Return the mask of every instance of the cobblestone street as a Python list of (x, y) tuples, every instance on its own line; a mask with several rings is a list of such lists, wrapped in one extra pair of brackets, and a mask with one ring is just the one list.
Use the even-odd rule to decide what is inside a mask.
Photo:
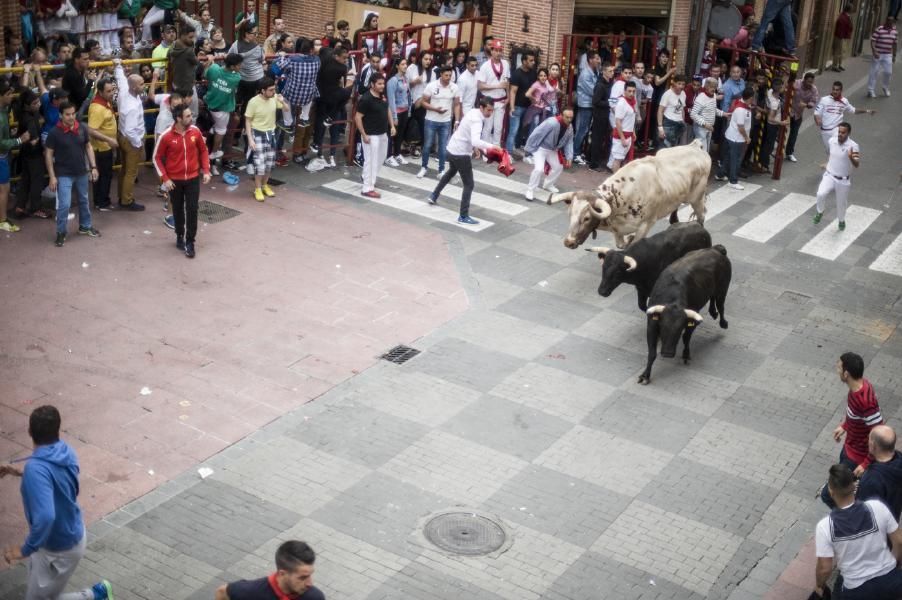
[[(458, 191), (449, 185), (437, 209), (424, 203), (436, 175), (416, 180), (414, 166), (382, 169), (379, 203), (359, 197), (359, 169), (340, 168), (312, 174), (292, 166), (275, 172), (285, 182), (271, 201), (254, 203), (246, 183), (231, 191), (219, 180), (200, 197), (242, 211), (232, 219), (201, 227), (197, 259), (188, 262), (174, 250), (157, 203), (141, 214), (102, 213), (94, 220), (104, 236), (53, 248), (50, 228), (29, 220), (20, 234), (0, 236), (5, 273), (0, 292), (9, 319), (0, 344), (0, 462), (29, 454), (27, 415), (38, 404), (55, 403), (82, 465), (81, 503), (90, 522), (89, 549), (70, 585), (73, 590), (107, 577), (119, 600), (211, 599), (220, 583), (271, 573), (275, 548), (286, 539), (304, 539), (317, 551), (316, 583), (330, 599), (631, 600), (806, 598), (814, 582), (812, 535), (826, 508), (814, 497), (840, 450), (830, 434), (844, 413), (846, 391), (832, 367), (847, 349), (861, 354), (890, 426), (902, 424), (902, 219), (897, 136), (885, 135), (898, 120), (902, 94), (866, 100), (863, 85), (870, 61), (854, 58), (843, 76), (851, 103), (880, 112), (850, 118), (863, 157), (850, 194), (849, 229), (839, 235), (832, 200), (824, 223), (811, 223), (823, 151), (815, 126), (802, 130), (795, 164), (786, 162), (780, 182), (757, 175), (740, 193), (711, 181), (706, 227), (732, 260), (733, 280), (726, 301), (727, 330), (706, 317), (693, 338), (691, 363), (658, 357), (649, 386), (636, 384), (646, 359), (646, 316), (637, 309), (634, 288), (622, 285), (609, 299), (597, 295), (601, 267), (595, 254), (565, 248), (566, 206), (522, 199), (530, 166), (520, 162), (511, 180), (480, 164), (471, 214), (484, 224), (472, 232), (456, 224)], [(422, 531), (430, 515), (453, 510), (497, 517), (509, 540), (500, 552), (472, 557), (449, 554), (430, 543)], [(25, 531), (17, 482), (0, 480), (0, 535), (4, 545), (17, 543)], [(0, 598), (22, 598), (26, 571), (20, 566), (0, 572)], [(584, 168), (562, 177), (561, 190), (595, 187), (600, 175)], [(421, 352), (400, 366), (378, 358), (398, 343)], [(815, 82), (824, 94), (835, 76), (823, 74)], [(611, 236), (601, 233), (593, 244), (614, 246)]]

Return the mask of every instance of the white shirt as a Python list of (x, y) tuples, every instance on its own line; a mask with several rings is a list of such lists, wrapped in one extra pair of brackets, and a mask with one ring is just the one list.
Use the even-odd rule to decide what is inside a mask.
[(145, 131), (143, 102), (141, 97), (132, 95), (128, 90), (128, 80), (124, 73), (122, 66), (115, 67), (114, 72), (119, 92), (118, 97), (119, 131), (129, 142), (135, 148), (139, 149), (143, 147)]
[(476, 73), (470, 73), (467, 69), (464, 72), (458, 75), (457, 84), (461, 98), (462, 110), (465, 112), (474, 107), (477, 95), (477, 84)]
[[(420, 99), (427, 84), (424, 77), (420, 72), (419, 66), (414, 64), (410, 64), (406, 72), (406, 76), (409, 82), (421, 77), (422, 77), (421, 81), (414, 85), (410, 85), (411, 102), (415, 102)], [(433, 82), (435, 80), (433, 74)]]
[(897, 529), (898, 525), (887, 507), (879, 500), (868, 500), (863, 503), (869, 508), (876, 525), (876, 531), (850, 539), (834, 539), (830, 516), (822, 518), (817, 525), (815, 533), (816, 549), (816, 556), (820, 558), (834, 558), (835, 565), (843, 574), (845, 587), (854, 589), (871, 579), (885, 574), (896, 568), (896, 560), (887, 546), (887, 535), (892, 533)]
[(616, 79), (611, 87), (609, 97), (609, 105), (612, 109), (616, 107), (621, 96), (623, 96), (624, 91), (626, 82), (621, 78)]
[(751, 125), (751, 112), (748, 108), (744, 108), (737, 106), (733, 111), (725, 136), (728, 140), (733, 142), (744, 143), (745, 139), (739, 131), (739, 127), (743, 126), (747, 135), (749, 134)]
[(835, 100), (832, 95), (828, 95), (821, 98), (815, 109), (814, 114), (821, 119), (821, 130), (830, 130), (835, 128), (843, 121), (845, 112), (855, 113), (856, 109), (849, 102), (845, 97), (841, 97), (840, 100)]
[(443, 123), (451, 121), (453, 116), (453, 107), (455, 98), (459, 100), (461, 96), (457, 85), (450, 81), (447, 86), (443, 86), (439, 79), (429, 84), (426, 88), (423, 93), (424, 100), (432, 106), (436, 108), (440, 107), (446, 109), (442, 113), (432, 110), (426, 110), (425, 119), (429, 121)]
[(826, 170), (829, 174), (840, 177), (847, 177), (851, 176), (853, 166), (848, 154), (851, 149), (859, 153), (859, 145), (850, 138), (847, 138), (845, 142), (840, 144), (838, 140), (838, 136), (835, 134), (828, 140), (829, 154)]
[[(510, 69), (508, 61), (504, 59), (501, 60), (501, 73), (499, 78), (493, 68), (493, 61), (490, 59), (483, 64), (479, 69), (476, 77), (478, 82), (482, 82), (486, 84), (493, 85), (509, 82), (510, 78)], [(482, 95), (498, 100), (507, 98), (508, 90), (504, 89), (492, 89), (482, 91)]]
[(667, 119), (672, 121), (683, 122), (684, 118), (684, 110), (686, 103), (686, 97), (685, 92), (680, 92), (679, 95), (675, 94), (672, 89), (668, 89), (663, 95), (659, 105), (665, 107), (663, 115)]
[[(624, 133), (629, 132), (634, 132), (635, 128), (636, 112), (634, 108), (629, 104), (625, 98), (621, 96), (612, 114), (614, 121), (616, 127), (616, 120), (621, 118), (621, 128)], [(617, 137), (616, 128), (612, 132), (613, 136)]]
[(486, 119), (479, 108), (471, 108), (463, 117), (459, 125), (450, 138), (446, 147), (448, 153), (458, 156), (470, 156), (475, 148), (482, 150), (488, 150), (493, 145), (481, 139), (483, 128), (490, 118)]

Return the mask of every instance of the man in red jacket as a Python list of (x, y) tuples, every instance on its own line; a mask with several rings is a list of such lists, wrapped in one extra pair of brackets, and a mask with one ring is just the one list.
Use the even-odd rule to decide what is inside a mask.
[[(864, 361), (860, 355), (850, 352), (845, 352), (835, 366), (840, 379), (848, 388), (846, 415), (840, 424), (834, 429), (833, 436), (835, 441), (840, 442), (844, 436), (845, 441), (840, 453), (839, 462), (848, 466), (857, 479), (864, 473), (871, 461), (868, 442), (871, 429), (884, 423), (873, 385), (863, 377)], [(825, 485), (821, 494), (822, 500), (833, 509), (834, 505)]]
[(181, 105), (172, 109), (174, 121), (173, 125), (161, 135), (154, 153), (154, 164), (165, 188), (169, 191), (172, 209), (175, 217), (176, 247), (184, 252), (188, 258), (194, 258), (200, 184), (200, 173), (203, 172), (203, 184), (209, 183), (211, 177), (209, 157), (204, 138), (200, 130), (192, 124), (192, 114), (189, 105)]
[(843, 62), (843, 57), (847, 40), (851, 39), (853, 31), (853, 24), (849, 14), (850, 7), (846, 4), (838, 17), (835, 24), (832, 51), (833, 57), (831, 70), (839, 72), (844, 71)]

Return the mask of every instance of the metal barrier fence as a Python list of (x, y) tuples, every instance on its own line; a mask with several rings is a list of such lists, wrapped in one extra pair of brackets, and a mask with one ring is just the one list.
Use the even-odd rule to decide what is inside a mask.
[[(488, 22), (488, 17), (476, 17), (419, 25), (413, 25), (401, 28), (392, 28), (363, 32), (359, 32), (355, 41), (356, 48), (367, 48), (371, 50), (379, 46), (378, 41), (382, 37), (382, 46), (385, 50), (384, 56), (392, 54), (392, 44), (398, 44), (402, 52), (402, 56), (406, 59), (409, 53), (406, 49), (410, 46), (416, 48), (418, 52), (424, 49), (434, 49), (433, 44), (437, 33), (442, 32), (442, 44), (436, 48), (442, 50), (448, 50), (447, 41), (451, 38), (457, 39), (459, 45), (462, 40), (459, 36), (467, 25), (467, 46), (471, 51), (475, 50), (474, 41), (482, 42), (481, 37), (476, 39), (476, 31), (477, 25), (481, 26), (483, 33)], [(428, 37), (429, 44), (424, 48), (423, 41), (423, 33), (427, 30), (431, 31)], [(455, 31), (457, 35), (450, 35), (450, 31)]]

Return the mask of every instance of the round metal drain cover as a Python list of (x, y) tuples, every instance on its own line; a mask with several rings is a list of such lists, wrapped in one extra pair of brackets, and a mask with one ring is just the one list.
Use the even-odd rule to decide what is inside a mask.
[(501, 525), (488, 517), (470, 512), (451, 512), (438, 515), (429, 520), (424, 527), (424, 534), (431, 543), (443, 550), (460, 555), (475, 556), (490, 554), (503, 546), (506, 540), (506, 534), (504, 529)]

